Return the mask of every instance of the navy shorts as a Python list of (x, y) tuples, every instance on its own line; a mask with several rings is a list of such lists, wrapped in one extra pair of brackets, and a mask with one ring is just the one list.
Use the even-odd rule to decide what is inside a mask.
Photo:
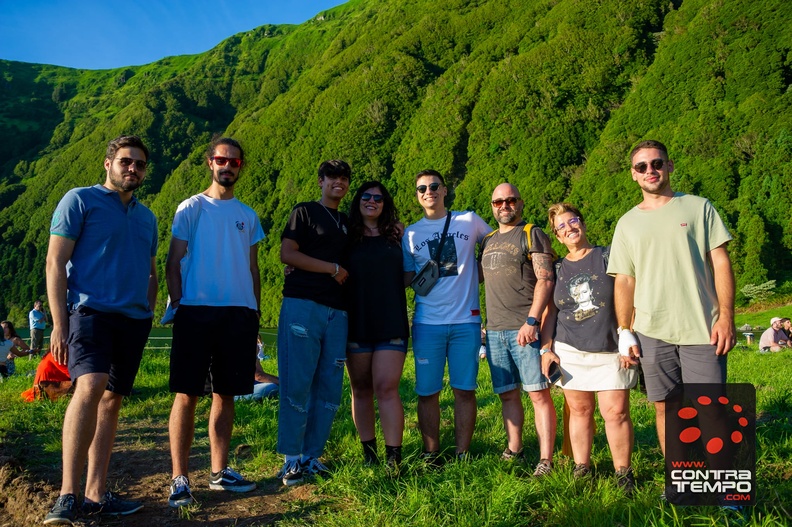
[(127, 397), (131, 392), (152, 325), (152, 318), (134, 319), (120, 314), (101, 312), (85, 306), (80, 306), (70, 313), (69, 322), (68, 353), (68, 368), (72, 381), (76, 382), (81, 375), (92, 373), (109, 373), (107, 390)]
[(407, 352), (407, 340), (403, 338), (396, 338), (382, 341), (375, 341), (347, 342), (347, 353), (371, 353), (384, 350), (393, 350), (400, 351), (406, 354)]
[(253, 393), (259, 319), (256, 311), (243, 306), (199, 306), (179, 305), (175, 316), (170, 364), (170, 391), (195, 396), (204, 395), (208, 374), (211, 378), (212, 392), (224, 395), (244, 395)]

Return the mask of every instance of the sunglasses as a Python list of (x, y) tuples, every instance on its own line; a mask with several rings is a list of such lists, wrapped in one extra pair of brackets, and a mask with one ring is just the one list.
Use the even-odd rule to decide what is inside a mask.
[(564, 230), (567, 226), (575, 228), (579, 226), (582, 220), (578, 217), (572, 217), (565, 223), (561, 223), (555, 227), (554, 232), (558, 233)]
[(514, 207), (520, 199), (515, 197), (510, 197), (501, 199), (502, 198), (492, 200), (491, 203), (495, 208), (501, 208), (504, 204), (508, 204), (510, 207)]
[(648, 163), (646, 162), (642, 162), (635, 164), (632, 168), (637, 172), (642, 174), (646, 172), (649, 166), (656, 171), (660, 170), (666, 165), (667, 161), (663, 159), (657, 158)]
[(421, 193), (419, 194), (423, 194), (426, 192), (427, 188), (435, 193), (441, 185), (441, 183), (434, 182), (427, 186), (428, 185), (420, 185), (416, 187), (417, 192)]
[(361, 195), (361, 200), (364, 201), (368, 202), (368, 201), (372, 200), (376, 203), (381, 203), (383, 200), (383, 195), (379, 194), (373, 194), (366, 192)]
[(213, 156), (209, 158), (214, 161), (218, 166), (224, 166), (227, 164), (234, 168), (239, 168), (242, 164), (242, 160), (238, 158), (231, 158), (219, 156)]
[(146, 170), (147, 165), (147, 161), (143, 160), (138, 160), (126, 157), (122, 157), (120, 158), (116, 158), (123, 167), (128, 167), (134, 164), (136, 169), (142, 171)]

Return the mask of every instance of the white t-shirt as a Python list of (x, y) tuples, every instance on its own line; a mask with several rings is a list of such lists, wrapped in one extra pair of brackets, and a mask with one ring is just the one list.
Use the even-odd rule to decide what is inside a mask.
[[(452, 212), (452, 218), (439, 261), (440, 265), (440, 279), (427, 296), (416, 296), (416, 305), (413, 323), (436, 325), (446, 324), (481, 323), (479, 295), (478, 266), (476, 256), (476, 247), (492, 229), (488, 224), (473, 212)], [(424, 218), (406, 228), (402, 241), (404, 272), (418, 272), (431, 257), (430, 252), (435, 253), (439, 244), (446, 218), (431, 220)]]
[(182, 289), (181, 305), (219, 306), (241, 306), (257, 309), (250, 269), (250, 248), (265, 237), (258, 217), (254, 210), (234, 198), (230, 200), (217, 200), (198, 193), (180, 204), (174, 217), (172, 233), (175, 238), (188, 242), (187, 253), (181, 261)]

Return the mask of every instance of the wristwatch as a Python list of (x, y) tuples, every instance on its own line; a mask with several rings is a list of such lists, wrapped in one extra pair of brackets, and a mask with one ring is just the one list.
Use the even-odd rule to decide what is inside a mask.
[(624, 330), (630, 331), (630, 327), (618, 326), (617, 330), (617, 334), (619, 334)]
[(530, 326), (540, 327), (540, 322), (534, 317), (528, 317), (526, 320), (526, 324)]

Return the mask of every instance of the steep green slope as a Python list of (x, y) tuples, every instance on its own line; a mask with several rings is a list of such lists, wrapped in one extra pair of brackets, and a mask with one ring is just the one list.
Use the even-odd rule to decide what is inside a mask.
[(211, 133), (221, 131), (242, 140), (248, 160), (237, 194), (257, 210), (269, 235), (261, 252), (264, 324), (275, 323), (283, 272), (278, 260), (279, 233), (293, 204), (317, 197), (316, 168), (323, 159), (341, 157), (352, 163), (355, 181), (379, 178), (393, 191), (406, 223), (421, 216), (412, 191), (414, 173), (428, 166), (442, 171), (453, 185), (453, 208), (473, 209), (489, 221), (488, 195), (496, 184), (507, 179), (522, 188), (529, 218), (542, 223), (548, 204), (567, 198), (583, 206), (594, 239), (607, 244), (618, 217), (637, 202), (640, 194), (629, 176), (626, 152), (637, 139), (652, 136), (668, 144), (677, 167), (675, 187), (712, 198), (736, 236), (732, 252), (741, 285), (779, 277), (789, 267), (792, 235), (789, 189), (792, 113), (790, 109), (792, 7), (786, 2), (688, 0), (681, 2), (538, 0), (353, 0), (298, 26), (266, 26), (228, 39), (207, 53), (118, 70), (86, 71), (0, 61), (0, 276), (4, 282), (0, 310), (19, 320), (31, 301), (45, 294), (43, 266), (50, 213), (67, 188), (102, 181), (101, 159), (105, 142), (120, 133), (140, 133), (152, 147), (153, 165), (141, 195), (159, 217), (162, 244), (158, 260), (163, 264), (171, 220), (177, 204), (209, 182), (202, 155)]

